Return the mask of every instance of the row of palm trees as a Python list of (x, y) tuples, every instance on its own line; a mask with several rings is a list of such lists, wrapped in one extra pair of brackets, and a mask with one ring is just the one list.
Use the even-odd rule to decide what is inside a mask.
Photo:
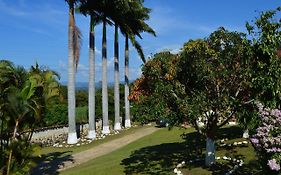
[(108, 115), (108, 101), (107, 78), (107, 48), (106, 29), (107, 25), (114, 25), (115, 29), (114, 40), (114, 97), (115, 119), (114, 130), (121, 130), (120, 116), (119, 71), (119, 29), (125, 38), (125, 127), (131, 127), (130, 116), (130, 107), (128, 99), (129, 93), (129, 40), (136, 49), (144, 63), (145, 59), (141, 45), (137, 42), (136, 37), (142, 39), (141, 33), (146, 32), (155, 35), (154, 31), (145, 21), (149, 19), (149, 14), (151, 10), (143, 6), (144, 0), (64, 0), (68, 3), (69, 9), (68, 43), (69, 50), (68, 57), (68, 119), (69, 123), (68, 144), (73, 144), (77, 143), (77, 137), (75, 125), (75, 72), (79, 59), (79, 53), (81, 37), (81, 33), (75, 23), (74, 13), (75, 9), (86, 16), (90, 16), (89, 49), (89, 127), (88, 138), (93, 139), (96, 137), (95, 126), (95, 76), (94, 72), (95, 58), (95, 36), (94, 29), (97, 24), (102, 23), (103, 27), (102, 46), (102, 103), (103, 125), (102, 133), (107, 134), (109, 133)]

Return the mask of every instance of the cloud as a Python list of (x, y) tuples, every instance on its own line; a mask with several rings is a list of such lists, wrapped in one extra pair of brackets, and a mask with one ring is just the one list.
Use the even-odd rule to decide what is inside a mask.
[(233, 31), (245, 31), (245, 28), (236, 26), (229, 26), (226, 24), (214, 24), (208, 25), (192, 21), (192, 19), (184, 18), (181, 16), (179, 16), (177, 9), (172, 8), (167, 6), (155, 6), (152, 11), (150, 20), (148, 22), (156, 32), (157, 35), (164, 35), (174, 33), (175, 33), (176, 30), (178, 34), (180, 32), (185, 32), (187, 31), (193, 33), (200, 33), (204, 35), (209, 34), (215, 30), (219, 27), (223, 25), (227, 29)]
[(28, 15), (27, 14), (27, 12), (26, 12), (21, 9), (11, 6), (10, 6), (7, 4), (2, 0), (0, 0), (0, 9), (2, 12), (3, 14), (3, 12), (9, 15), (20, 17)]
[[(59, 6), (56, 6), (57, 4), (45, 2), (43, 3), (31, 3), (27, 1), (23, 0), (13, 0), (13, 2), (8, 1), (0, 0), (0, 8), (1, 14), (15, 18), (13, 21), (21, 21), (16, 23), (16, 22), (10, 23), (15, 27), (27, 30), (33, 32), (50, 36), (49, 29), (64, 30), (66, 23), (67, 15), (67, 11), (63, 11), (64, 9)], [(35, 24), (37, 25), (28, 26), (29, 23)]]
[(182, 46), (176, 44), (174, 45), (167, 45), (162, 47), (158, 49), (156, 49), (156, 53), (163, 51), (169, 51), (173, 54), (176, 54), (180, 52), (182, 47)]

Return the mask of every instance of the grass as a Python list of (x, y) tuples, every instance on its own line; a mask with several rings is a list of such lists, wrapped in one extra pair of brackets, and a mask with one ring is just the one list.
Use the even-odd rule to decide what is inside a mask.
[[(225, 156), (237, 159), (242, 159), (245, 163), (243, 166), (237, 169), (234, 174), (238, 175), (251, 174), (263, 174), (260, 169), (257, 157), (254, 151), (254, 149), (250, 143), (246, 145), (235, 146), (223, 147), (218, 147), (216, 150), (216, 156), (222, 157)], [(214, 174), (216, 175), (225, 174), (235, 166), (231, 162), (224, 160), (218, 160), (215, 165), (209, 168), (204, 166), (204, 160), (191, 164), (189, 164), (182, 170), (183, 174), (202, 175), (209, 175)], [(226, 138), (230, 139), (225, 143), (232, 143), (241, 141), (246, 140), (241, 138), (242, 132), (240, 128), (233, 126), (231, 127), (222, 128), (219, 133), (217, 140)], [(201, 157), (203, 158), (205, 153), (204, 150), (204, 140), (200, 140), (197, 147), (202, 151)], [(192, 157), (190, 154), (186, 157)], [(191, 138), (189, 134), (186, 136)], [(186, 159), (187, 163), (190, 159)], [(191, 145), (187, 146), (190, 148)]]
[[(120, 131), (120, 133), (115, 135), (110, 135), (108, 136), (104, 139), (100, 140), (96, 140), (91, 143), (86, 145), (82, 145), (78, 147), (76, 146), (66, 148), (62, 148), (46, 147), (39, 150), (34, 153), (33, 161), (37, 164), (39, 164), (45, 162), (58, 162), (58, 164), (63, 161), (66, 160), (71, 160), (71, 154), (77, 153), (91, 148), (96, 147), (103, 143), (107, 142), (114, 139), (117, 139), (135, 132), (138, 130), (142, 129), (145, 127), (149, 127), (147, 126), (137, 126), (139, 127), (134, 127), (127, 130)], [(57, 167), (55, 167), (47, 171), (56, 171)]]
[[(107, 155), (102, 156), (80, 165), (74, 168), (67, 170), (61, 173), (66, 175), (75, 174), (80, 174), (82, 175), (93, 174), (97, 175), (118, 174), (173, 174), (173, 170), (178, 163), (184, 160), (187, 162), (191, 159), (199, 157), (204, 158), (205, 144), (204, 139), (197, 134), (194, 130), (190, 128), (186, 130), (175, 128), (170, 131), (166, 129), (162, 129), (150, 135), (140, 139)], [(248, 174), (257, 173), (258, 170), (257, 159), (250, 143), (248, 146), (233, 147), (225, 148), (217, 148), (217, 156), (231, 155), (232, 157), (241, 158), (245, 161), (245, 165), (241, 168), (237, 170), (236, 174)], [(189, 164), (181, 170), (185, 174), (201, 175), (218, 174), (226, 174), (224, 173), (232, 168), (227, 161), (219, 161), (214, 167), (210, 168), (204, 167), (204, 162), (203, 161), (192, 164)], [(230, 142), (238, 141), (242, 134), (240, 129), (236, 127), (229, 128), (223, 128), (220, 132), (218, 139), (228, 137)]]
[[(167, 129), (162, 129), (152, 134), (130, 144), (124, 147), (109, 154), (95, 159), (71, 169), (62, 172), (62, 174), (81, 174), (85, 175), (90, 174), (124, 174), (124, 172), (131, 174), (133, 168), (136, 171), (143, 171), (145, 175), (149, 172), (155, 172), (155, 174), (163, 174), (160, 172), (171, 172), (169, 167), (174, 166), (174, 159), (170, 159), (169, 156), (172, 155), (175, 150), (179, 150), (178, 156), (178, 160), (182, 158), (181, 154), (183, 150), (177, 143), (184, 141), (181, 136), (184, 130), (176, 128), (169, 132)], [(158, 163), (160, 154), (167, 158), (161, 163), (167, 164), (166, 168), (157, 165)], [(145, 168), (147, 164), (151, 165)], [(156, 167), (152, 166), (155, 163)], [(158, 144), (161, 143), (161, 145)]]

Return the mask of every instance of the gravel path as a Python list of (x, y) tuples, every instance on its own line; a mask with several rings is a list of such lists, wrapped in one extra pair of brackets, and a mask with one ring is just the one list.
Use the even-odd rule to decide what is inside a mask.
[(61, 171), (74, 167), (78, 165), (86, 162), (90, 160), (109, 153), (114, 151), (120, 148), (141, 138), (145, 136), (149, 135), (158, 130), (158, 128), (154, 127), (148, 127), (150, 128), (146, 128), (138, 130), (132, 134), (126, 135), (120, 138), (116, 139), (110, 141), (97, 146), (97, 147), (92, 148), (78, 153), (73, 154), (67, 158), (62, 160), (58, 160), (51, 163), (46, 166), (50, 166), (47, 168), (41, 165), (41, 169), (40, 167), (31, 174), (42, 174), (47, 175), (52, 174), (56, 174)]

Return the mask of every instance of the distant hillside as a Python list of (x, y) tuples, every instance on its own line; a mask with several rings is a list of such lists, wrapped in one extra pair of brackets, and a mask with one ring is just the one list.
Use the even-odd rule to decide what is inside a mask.
[[(88, 88), (88, 82), (76, 82), (76, 90), (87, 90)], [(100, 89), (102, 85), (101, 82), (96, 82), (95, 85), (96, 88), (99, 89)], [(114, 86), (114, 82), (109, 82), (108, 85), (108, 87), (112, 87)], [(61, 82), (61, 83), (63, 86), (67, 86), (67, 82)], [(119, 82), (122, 84), (124, 84), (124, 82)]]

